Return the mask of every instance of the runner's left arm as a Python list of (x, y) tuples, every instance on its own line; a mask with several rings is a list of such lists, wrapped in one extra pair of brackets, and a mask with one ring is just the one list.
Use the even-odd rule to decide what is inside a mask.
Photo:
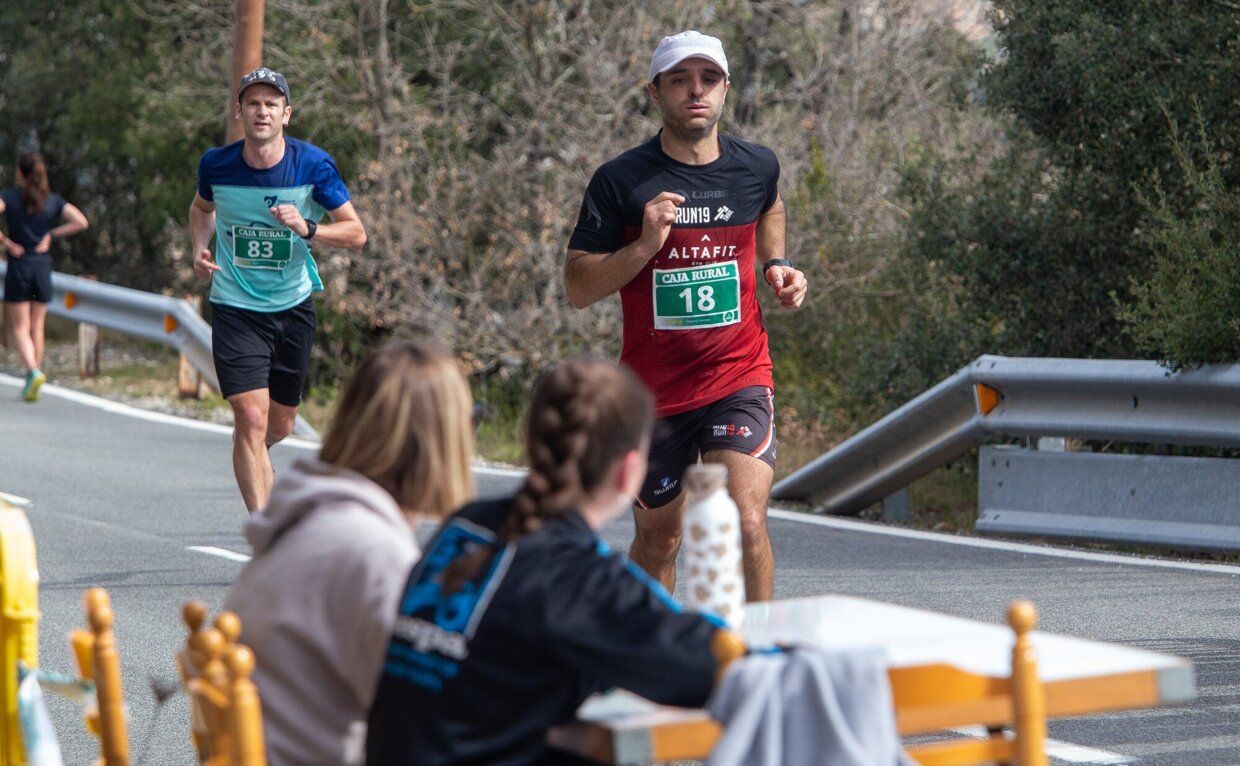
[[(327, 212), (332, 222), (317, 227), (313, 241), (324, 245), (360, 251), (365, 244), (367, 237), (364, 227), (350, 200)], [(309, 226), (295, 206), (286, 204), (270, 209), (276, 220), (299, 236), (305, 237), (309, 232)]]
[[(786, 213), (782, 198), (778, 195), (775, 201), (767, 211), (762, 214), (757, 223), (756, 234), (757, 264), (760, 268), (771, 259), (785, 259), (786, 223)], [(784, 308), (794, 309), (800, 307), (805, 297), (808, 285), (804, 274), (799, 270), (790, 266), (777, 265), (765, 270), (765, 279), (771, 286)]]
[(53, 239), (61, 239), (85, 231), (89, 226), (89, 221), (79, 208), (69, 203), (65, 203), (61, 215), (66, 221), (48, 232)]

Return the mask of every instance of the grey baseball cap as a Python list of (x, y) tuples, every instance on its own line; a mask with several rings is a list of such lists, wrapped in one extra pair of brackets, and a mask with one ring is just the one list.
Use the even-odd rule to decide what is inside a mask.
[(291, 103), (291, 99), (289, 87), (285, 78), (282, 74), (264, 66), (253, 71), (241, 78), (237, 90), (237, 95), (239, 102), (245, 89), (254, 84), (265, 84), (275, 88), (282, 93), (287, 102)]

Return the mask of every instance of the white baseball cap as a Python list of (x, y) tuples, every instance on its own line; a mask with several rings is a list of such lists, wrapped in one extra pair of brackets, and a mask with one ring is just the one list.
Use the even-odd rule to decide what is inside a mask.
[(653, 81), (657, 75), (673, 68), (681, 62), (691, 57), (701, 57), (711, 61), (720, 67), (726, 76), (729, 74), (727, 59), (721, 41), (715, 37), (689, 30), (663, 38), (654, 51), (650, 64), (648, 81)]

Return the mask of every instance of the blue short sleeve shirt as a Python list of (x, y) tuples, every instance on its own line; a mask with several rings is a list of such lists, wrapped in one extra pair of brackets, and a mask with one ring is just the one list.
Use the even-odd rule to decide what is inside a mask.
[(216, 204), (215, 260), (221, 269), (212, 278), (211, 301), (233, 307), (262, 312), (279, 312), (297, 305), (323, 286), (308, 243), (274, 218), (269, 209), (282, 204), (293, 204), (305, 219), (319, 221), (325, 212), (339, 208), (351, 198), (330, 155), (315, 145), (286, 136), (285, 155), (277, 165), (267, 169), (250, 168), (242, 156), (243, 141), (208, 150), (200, 159), (198, 171), (198, 195)]

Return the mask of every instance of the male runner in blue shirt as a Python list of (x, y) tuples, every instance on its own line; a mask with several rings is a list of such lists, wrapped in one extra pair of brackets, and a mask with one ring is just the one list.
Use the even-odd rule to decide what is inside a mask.
[[(233, 467), (247, 509), (252, 512), (266, 505), (274, 478), (267, 449), (291, 433), (307, 373), (316, 325), (311, 294), (323, 288), (310, 248), (312, 242), (360, 251), (367, 236), (332, 158), (323, 149), (283, 134), (292, 114), (288, 84), (282, 74), (262, 66), (240, 80), (235, 111), (243, 126), (244, 140), (206, 151), (199, 163), (197, 193), (190, 209), (189, 227), (196, 275), (211, 282), (213, 355), (222, 395), (230, 402), (235, 420)], [(326, 211), (332, 222), (317, 225)], [(216, 241), (214, 255), (208, 247), (213, 233)]]

